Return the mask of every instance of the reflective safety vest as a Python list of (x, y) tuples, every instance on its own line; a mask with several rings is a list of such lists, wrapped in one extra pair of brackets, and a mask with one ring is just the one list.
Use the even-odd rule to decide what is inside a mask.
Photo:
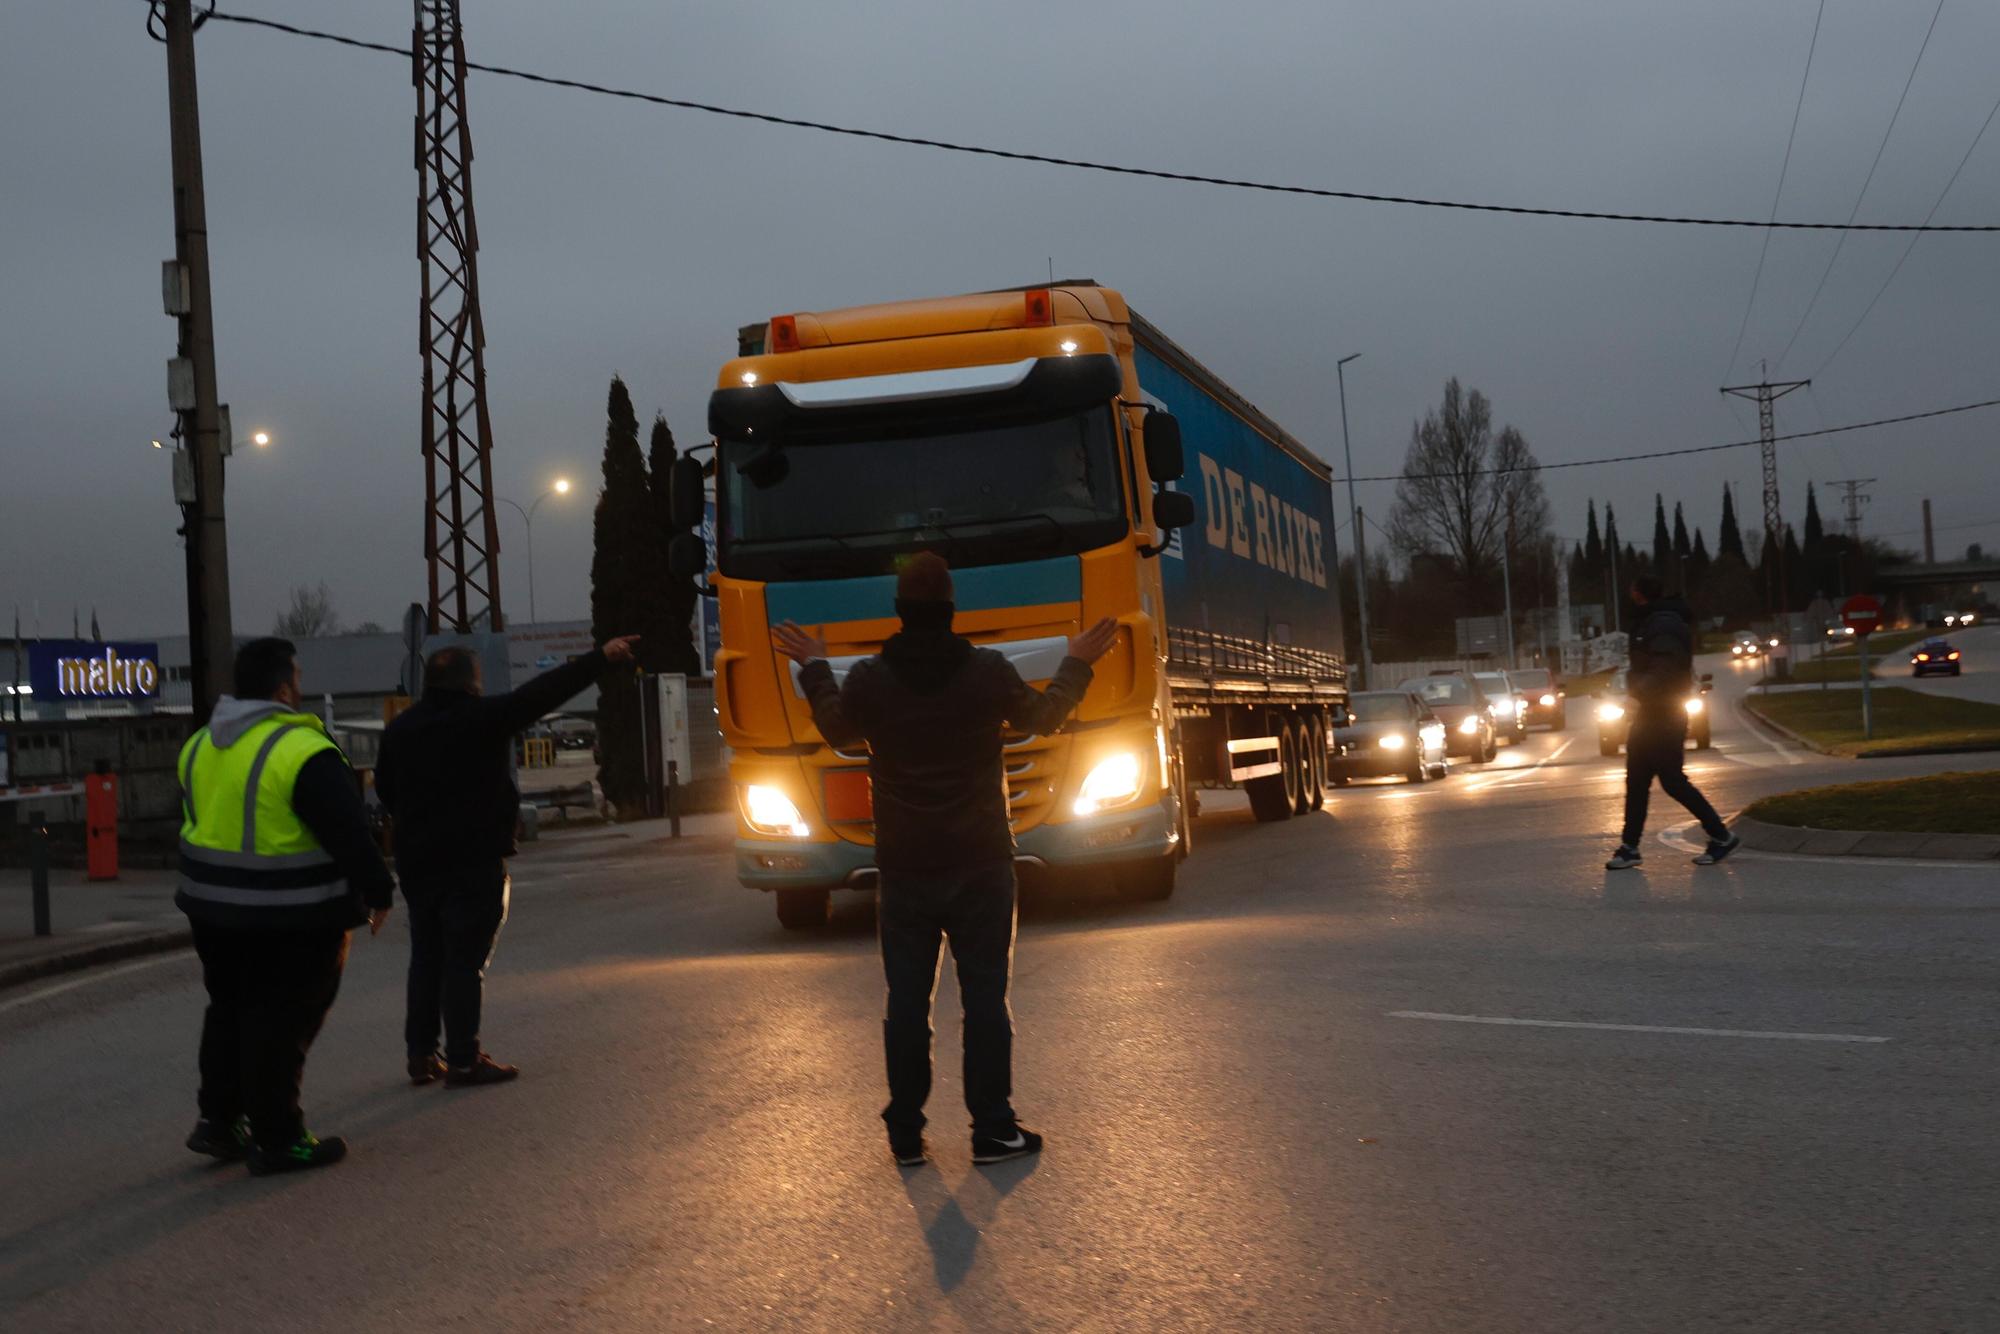
[(310, 714), (278, 712), (255, 722), (225, 748), (216, 745), (207, 727), (197, 732), (183, 748), (178, 762), (184, 815), (180, 841), (180, 906), (190, 917), (219, 925), (257, 927), (349, 926), (356, 918), (347, 881), (291, 806), (294, 784), (304, 764), (325, 750), (339, 751), (320, 719)]

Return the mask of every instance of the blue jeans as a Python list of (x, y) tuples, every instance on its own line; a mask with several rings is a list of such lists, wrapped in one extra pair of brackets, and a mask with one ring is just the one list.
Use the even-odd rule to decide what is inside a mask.
[(1016, 1123), (1011, 1101), (1011, 1018), (1007, 998), (1015, 924), (1016, 883), (1011, 860), (940, 871), (883, 871), (878, 897), (878, 927), (888, 991), (883, 1033), (891, 1101), (882, 1114), (893, 1136), (919, 1133), (927, 1122), (923, 1109), (931, 1090), (932, 1005), (939, 975), (941, 942), (949, 941), (959, 982), (963, 1016), (965, 1098), (975, 1133), (1011, 1136)]

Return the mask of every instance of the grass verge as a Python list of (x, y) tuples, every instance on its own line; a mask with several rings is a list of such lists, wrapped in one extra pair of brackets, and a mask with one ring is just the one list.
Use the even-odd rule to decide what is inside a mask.
[(1747, 708), (1832, 753), (1859, 756), (1888, 751), (1921, 750), (2000, 749), (2000, 706), (1892, 687), (1873, 688), (1874, 738), (1864, 739), (1859, 689), (1796, 692), (1746, 696), (1742, 702)]
[[(1828, 649), (1823, 657), (1805, 656), (1800, 658), (1790, 677), (1791, 682), (1809, 684), (1859, 682), (1859, 654), (1853, 642), (1846, 642)], [(1869, 659), (1872, 675), (1880, 677), (1885, 667), (1891, 670), (1907, 670), (1909, 665), (1905, 649), (1929, 636), (1930, 632), (1925, 630), (1908, 630), (1870, 636)]]
[(1760, 799), (1743, 812), (1747, 817), (1778, 825), (1840, 830), (2000, 835), (2000, 771), (1976, 773), (1954, 772), (1893, 781), (1860, 783), (1799, 791)]

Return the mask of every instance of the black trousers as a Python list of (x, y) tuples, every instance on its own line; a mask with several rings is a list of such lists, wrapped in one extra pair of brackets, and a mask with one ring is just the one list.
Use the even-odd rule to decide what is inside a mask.
[(1677, 706), (1670, 710), (1638, 711), (1627, 738), (1627, 779), (1622, 843), (1636, 849), (1644, 833), (1651, 786), (1656, 779), (1661, 789), (1695, 816), (1710, 839), (1719, 841), (1728, 838), (1728, 830), (1712, 806), (1684, 773), (1684, 751), (1688, 725), (1685, 711)]
[(401, 882), (409, 908), (412, 949), (407, 988), (406, 1046), (411, 1061), (424, 1061), (437, 1051), (441, 1023), (445, 1037), (444, 1058), (452, 1066), (469, 1067), (478, 1060), (484, 975), (507, 915), (510, 881), (504, 860), (481, 866), (431, 875), (405, 874)]
[(937, 872), (883, 872), (878, 897), (878, 926), (888, 992), (883, 1034), (891, 1100), (882, 1114), (892, 1133), (914, 1133), (927, 1124), (924, 1110), (932, 1085), (932, 1007), (939, 974), (941, 941), (949, 941), (959, 982), (963, 1017), (963, 1083), (974, 1132), (1011, 1135), (1016, 1119), (1011, 1103), (1011, 1017), (1007, 999), (1015, 925), (1016, 882), (1011, 860)]
[(350, 934), (345, 930), (318, 929), (289, 931), (223, 928), (195, 922), (191, 928), (209, 999), (201, 1033), (199, 1107), (202, 1118), (225, 1125), (247, 1114), (255, 1141), (273, 1150), (291, 1145), (305, 1132), (299, 1096), (307, 1054), (336, 996), (347, 955)]

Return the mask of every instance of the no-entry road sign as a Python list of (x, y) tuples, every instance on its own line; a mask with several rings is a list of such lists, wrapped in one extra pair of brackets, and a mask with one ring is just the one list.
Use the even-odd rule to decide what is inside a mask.
[(1843, 623), (1858, 635), (1868, 635), (1881, 624), (1883, 610), (1881, 602), (1873, 596), (1862, 594), (1848, 598), (1842, 605), (1841, 612)]

